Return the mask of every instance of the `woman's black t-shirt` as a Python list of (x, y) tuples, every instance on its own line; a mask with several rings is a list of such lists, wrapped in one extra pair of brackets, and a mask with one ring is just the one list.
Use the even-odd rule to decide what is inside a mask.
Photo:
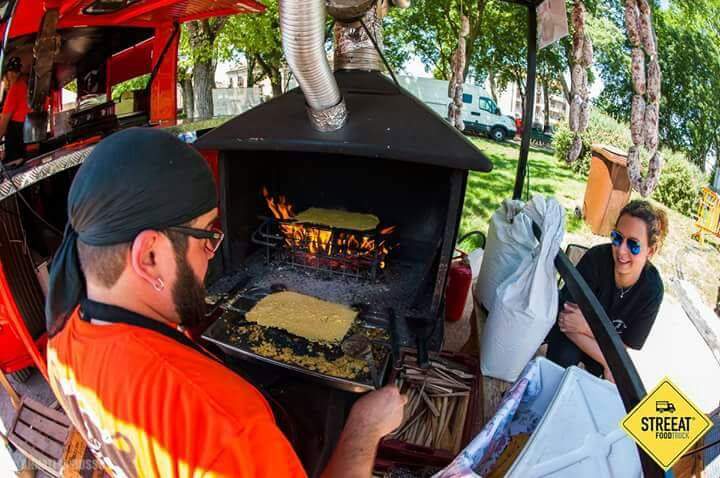
[[(657, 270), (649, 261), (637, 281), (631, 288), (620, 289), (615, 285), (614, 272), (614, 262), (610, 243), (589, 248), (576, 267), (603, 307), (626, 346), (639, 350), (643, 345), (657, 316), (664, 293), (663, 283)], [(560, 292), (560, 311), (566, 301), (574, 302), (566, 286)]]

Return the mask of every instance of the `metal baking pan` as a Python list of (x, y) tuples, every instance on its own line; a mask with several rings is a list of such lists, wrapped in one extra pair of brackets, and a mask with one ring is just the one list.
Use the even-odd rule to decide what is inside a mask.
[[(263, 340), (271, 342), (275, 345), (289, 348), (296, 354), (313, 356), (322, 353), (338, 358), (343, 355), (339, 346), (329, 347), (324, 347), (278, 329), (266, 328), (247, 322), (244, 317), (244, 312), (232, 307), (236, 310), (227, 310), (201, 335), (204, 339), (217, 345), (226, 353), (231, 356), (246, 360), (263, 362), (275, 365), (294, 372), (315, 382), (327, 386), (355, 393), (362, 393), (375, 389), (369, 372), (358, 373), (354, 378), (346, 378), (329, 375), (294, 364), (285, 362), (256, 353), (251, 348), (252, 340), (249, 334), (234, 334), (235, 340), (231, 335), (233, 329), (263, 329)], [(373, 346), (376, 365), (380, 383), (384, 383), (384, 379), (387, 372), (391, 354), (386, 347), (379, 346)], [(371, 334), (377, 329), (371, 326), (366, 327), (359, 318), (349, 334), (357, 332)]]

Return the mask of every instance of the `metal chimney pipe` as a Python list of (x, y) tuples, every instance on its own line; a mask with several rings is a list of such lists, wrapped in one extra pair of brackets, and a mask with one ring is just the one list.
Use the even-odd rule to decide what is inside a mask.
[(372, 35), (379, 48), (383, 50), (383, 38), (382, 15), (378, 10), (377, 6), (371, 5), (361, 16), (349, 19), (336, 16), (331, 12), (336, 19), (334, 30), (335, 49), (334, 56), (334, 70), (352, 70), (381, 71), (385, 68), (381, 57), (368, 33)]
[(324, 38), (326, 15), (325, 0), (279, 0), (279, 17), (283, 48), (289, 65), (306, 98), (309, 118), (316, 129), (325, 132), (337, 130), (343, 127), (347, 120), (348, 114), (345, 104), (332, 72), (328, 64), (324, 47)]

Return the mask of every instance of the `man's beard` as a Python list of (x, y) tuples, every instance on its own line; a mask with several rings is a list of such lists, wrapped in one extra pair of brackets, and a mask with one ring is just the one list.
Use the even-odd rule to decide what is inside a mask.
[(203, 320), (206, 306), (205, 301), (206, 291), (202, 282), (200, 282), (184, 257), (176, 260), (177, 268), (177, 275), (175, 283), (172, 289), (172, 296), (178, 316), (180, 320), (180, 324), (188, 328), (192, 328), (196, 326)]

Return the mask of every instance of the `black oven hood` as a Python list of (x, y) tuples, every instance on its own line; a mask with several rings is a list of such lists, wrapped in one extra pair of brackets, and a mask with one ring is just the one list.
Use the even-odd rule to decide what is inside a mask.
[(338, 71), (335, 76), (349, 111), (348, 123), (342, 128), (332, 132), (320, 132), (314, 129), (307, 118), (305, 98), (301, 90), (297, 88), (242, 114), (199, 138), (195, 145), (198, 149), (229, 151), (295, 151), (328, 153), (389, 159), (447, 167), (453, 169), (488, 172), (493, 168), (490, 160), (462, 134), (420, 101), (378, 72), (360, 71)]

